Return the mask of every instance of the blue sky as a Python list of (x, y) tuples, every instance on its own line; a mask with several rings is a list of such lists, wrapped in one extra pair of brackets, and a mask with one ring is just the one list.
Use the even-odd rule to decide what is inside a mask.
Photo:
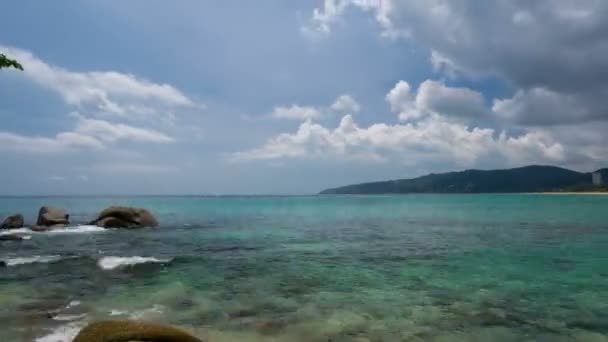
[(4, 4), (0, 17), (0, 52), (20, 60), (26, 71), (2, 70), (0, 74), (0, 157), (4, 162), (0, 170), (3, 194), (254, 194), (258, 193), (305, 194), (348, 183), (416, 176), (426, 173), (473, 168), (497, 168), (536, 164), (553, 164), (585, 171), (607, 166), (608, 152), (606, 96), (608, 92), (608, 4), (596, 1), (541, 0), (533, 2), (506, 1), (440, 0), (210, 1), (22, 1)]

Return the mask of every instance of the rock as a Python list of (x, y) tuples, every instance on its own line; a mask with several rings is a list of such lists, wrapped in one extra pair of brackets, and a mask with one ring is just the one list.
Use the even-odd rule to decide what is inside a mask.
[(61, 208), (44, 206), (40, 208), (37, 221), (36, 226), (41, 227), (59, 227), (59, 225), (65, 225), (69, 224), (69, 216), (66, 210)]
[(81, 330), (72, 342), (118, 342), (137, 341), (160, 342), (203, 342), (203, 340), (195, 337), (183, 331), (173, 327), (158, 324), (133, 321), (103, 321), (90, 324)]
[(23, 237), (22, 237), (15, 235), (0, 235), (0, 241), (20, 241), (24, 240)]
[(125, 207), (117, 206), (113, 206), (102, 211), (95, 220), (90, 223), (90, 224), (108, 228), (131, 228), (150, 227), (157, 226), (158, 222), (154, 216), (147, 210), (142, 208)]
[(19, 214), (15, 214), (10, 216), (6, 218), (0, 226), (0, 229), (15, 229), (22, 228), (24, 225), (24, 219), (23, 215)]

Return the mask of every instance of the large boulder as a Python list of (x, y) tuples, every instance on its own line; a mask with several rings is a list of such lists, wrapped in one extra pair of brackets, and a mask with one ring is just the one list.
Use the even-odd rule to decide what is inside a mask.
[(108, 228), (130, 228), (153, 227), (158, 225), (158, 221), (148, 210), (141, 208), (114, 206), (102, 211), (95, 220), (93, 220), (90, 224)]
[(24, 225), (24, 219), (23, 215), (19, 214), (15, 214), (10, 216), (6, 218), (0, 226), (0, 229), (15, 229), (22, 228)]
[(136, 341), (159, 342), (203, 342), (203, 340), (195, 337), (179, 329), (173, 327), (158, 324), (133, 321), (103, 321), (90, 324), (82, 329), (72, 342), (123, 342)]
[(55, 227), (61, 227), (69, 224), (69, 216), (66, 210), (62, 208), (42, 206), (39, 211), (37, 223), (35, 228), (39, 230), (43, 230)]

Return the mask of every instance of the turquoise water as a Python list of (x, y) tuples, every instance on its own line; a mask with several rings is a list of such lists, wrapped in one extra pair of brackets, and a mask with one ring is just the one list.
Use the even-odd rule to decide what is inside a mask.
[(86, 222), (107, 205), (120, 204), (150, 208), (162, 222), (160, 228), (131, 231), (104, 231), (89, 227), (76, 227), (54, 234), (21, 231), (32, 238), (21, 242), (0, 242), (0, 259), (7, 263), (0, 271), (0, 341), (68, 342), (84, 323), (100, 319), (133, 318), (173, 324), (214, 341), (608, 341), (608, 196), (544, 195), (415, 195), (407, 196), (216, 197), (0, 198), (0, 216), (21, 211), (31, 224), (41, 204), (67, 207), (75, 224)]

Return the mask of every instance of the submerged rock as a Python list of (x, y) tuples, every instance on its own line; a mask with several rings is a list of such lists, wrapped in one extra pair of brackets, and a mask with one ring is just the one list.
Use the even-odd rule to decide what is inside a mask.
[(15, 229), (22, 228), (24, 225), (24, 219), (23, 215), (19, 214), (15, 214), (10, 216), (6, 218), (0, 226), (0, 229)]
[(183, 331), (173, 327), (158, 324), (133, 321), (103, 321), (90, 324), (81, 330), (72, 342), (118, 342), (137, 341), (160, 342), (203, 342), (203, 340), (195, 337)]
[(129, 228), (152, 227), (157, 226), (158, 222), (154, 216), (147, 210), (142, 208), (116, 206), (112, 206), (102, 211), (95, 220), (93, 220), (90, 224), (108, 228)]
[(63, 227), (69, 224), (69, 216), (66, 210), (62, 208), (44, 206), (40, 208), (36, 225), (33, 229), (40, 230), (46, 230), (58, 227)]

